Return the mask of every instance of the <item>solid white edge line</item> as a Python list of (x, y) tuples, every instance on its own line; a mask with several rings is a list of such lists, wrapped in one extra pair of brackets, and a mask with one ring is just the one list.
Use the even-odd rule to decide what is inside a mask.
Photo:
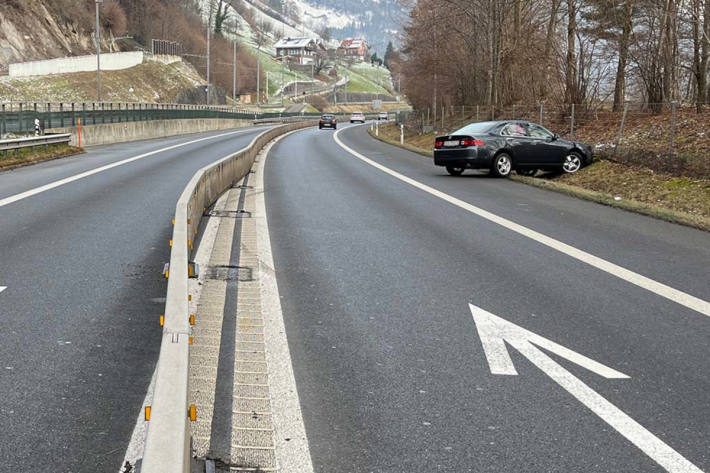
[(68, 177), (13, 195), (0, 200), (0, 207), (2, 207), (24, 199), (58, 187), (98, 173), (163, 152), (200, 142), (237, 134), (241, 134), (260, 130), (262, 128), (245, 129), (241, 129), (234, 131), (211, 136), (197, 139), (186, 142), (173, 145), (142, 154), (106, 165)]
[(458, 207), (553, 249), (619, 278), (700, 313), (710, 318), (710, 302), (701, 299), (639, 274), (550, 237), (492, 213), (449, 195), (401, 174), (361, 154), (344, 144), (337, 135), (344, 129), (339, 129), (333, 136), (336, 143), (343, 149), (362, 161), (402, 181)]
[(310, 473), (314, 471), (297, 389), (284, 321), (271, 246), (267, 218), (266, 218), (264, 173), (265, 163), (269, 152), (274, 143), (296, 131), (303, 130), (296, 130), (279, 137), (264, 148), (257, 159), (256, 181), (254, 186), (257, 233), (257, 255), (260, 267), (261, 287), (267, 362), (269, 369), (269, 386), (272, 408), (275, 444), (279, 471), (294, 473)]

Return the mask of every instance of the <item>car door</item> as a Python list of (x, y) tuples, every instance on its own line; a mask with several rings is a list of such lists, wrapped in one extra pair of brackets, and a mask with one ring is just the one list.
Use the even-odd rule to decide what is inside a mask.
[(511, 154), (516, 165), (529, 165), (534, 155), (533, 142), (527, 135), (527, 131), (521, 122), (511, 122), (504, 125), (501, 129), (500, 134), (505, 140), (507, 149)]
[(534, 123), (528, 123), (527, 128), (530, 139), (533, 142), (531, 162), (537, 165), (547, 166), (548, 165), (561, 165), (566, 155), (566, 148), (562, 142), (556, 138), (553, 133), (541, 126)]

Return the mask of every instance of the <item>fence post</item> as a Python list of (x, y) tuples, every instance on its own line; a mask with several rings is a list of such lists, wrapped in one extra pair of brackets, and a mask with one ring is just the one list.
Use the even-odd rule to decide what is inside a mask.
[(404, 143), (404, 124), (400, 124), (400, 144), (403, 145)]
[(516, 119), (516, 107), (514, 103), (512, 106), (512, 117), (510, 118), (515, 119)]
[(461, 118), (462, 116), (462, 121), (465, 120), (465, 107), (466, 106), (462, 105), (462, 111)]
[(72, 127), (76, 125), (75, 105), (75, 104), (73, 101), (71, 104), (71, 111)]
[(480, 121), (479, 120), (479, 105), (476, 105), (476, 122)]
[(445, 106), (442, 105), (441, 123), (442, 130), (446, 129), (445, 128), (444, 124)]
[(575, 108), (575, 103), (571, 104), (571, 111), (570, 132), (570, 136), (573, 140), (574, 136)]
[(23, 118), (24, 120), (23, 113), (23, 104), (21, 101), (19, 104), (18, 126), (18, 132), (20, 132), (24, 131), (24, 127)]
[(2, 107), (2, 118), (0, 128), (0, 134), (4, 135), (6, 132), (6, 117), (5, 112), (6, 106), (3, 102)]
[(542, 104), (540, 104), (539, 113), (539, 124), (542, 125), (543, 125), (543, 121), (544, 109), (543, 110), (544, 105)]
[(674, 100), (671, 104), (671, 121), (670, 134), (669, 157), (671, 158), (673, 157), (674, 149), (675, 125), (676, 125), (676, 103)]
[(491, 104), (491, 119), (492, 121), (495, 120), (495, 105), (493, 104)]
[(64, 126), (64, 111), (63, 102), (60, 102), (60, 127), (63, 128)]
[(628, 110), (628, 103), (624, 103), (624, 108), (622, 113), (622, 117), (618, 134), (614, 150), (614, 156), (616, 156), (618, 147), (622, 138), (623, 134), (623, 131), (627, 114)]
[(81, 119), (82, 122), (85, 126), (87, 124), (86, 117), (86, 103), (84, 102), (82, 102), (82, 106)]

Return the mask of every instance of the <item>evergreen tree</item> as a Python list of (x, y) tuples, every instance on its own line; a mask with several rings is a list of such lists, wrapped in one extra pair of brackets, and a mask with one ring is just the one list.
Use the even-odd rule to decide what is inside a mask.
[(394, 52), (394, 48), (392, 43), (390, 40), (387, 45), (386, 50), (384, 57), (384, 64), (389, 70), (390, 68), (390, 61), (392, 58)]

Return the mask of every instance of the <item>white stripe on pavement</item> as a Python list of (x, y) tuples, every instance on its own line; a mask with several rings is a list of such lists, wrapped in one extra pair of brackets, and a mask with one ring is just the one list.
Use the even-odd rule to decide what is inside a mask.
[(18, 201), (78, 180), (135, 161), (166, 151), (196, 143), (236, 134), (252, 132), (257, 129), (250, 129), (248, 130), (240, 130), (197, 139), (163, 148), (139, 155), (116, 162), (59, 180), (47, 184), (0, 200), (0, 207), (2, 207)]
[(0, 293), (4, 291), (4, 290), (8, 288), (5, 286), (0, 286)]
[(350, 148), (341, 141), (338, 135), (344, 129), (339, 129), (333, 136), (337, 144), (352, 155), (372, 166), (402, 181), (467, 211), (560, 252), (619, 278), (700, 313), (710, 318), (710, 302), (701, 299), (644, 276), (538, 232), (463, 201), (408, 177), (384, 166)]

